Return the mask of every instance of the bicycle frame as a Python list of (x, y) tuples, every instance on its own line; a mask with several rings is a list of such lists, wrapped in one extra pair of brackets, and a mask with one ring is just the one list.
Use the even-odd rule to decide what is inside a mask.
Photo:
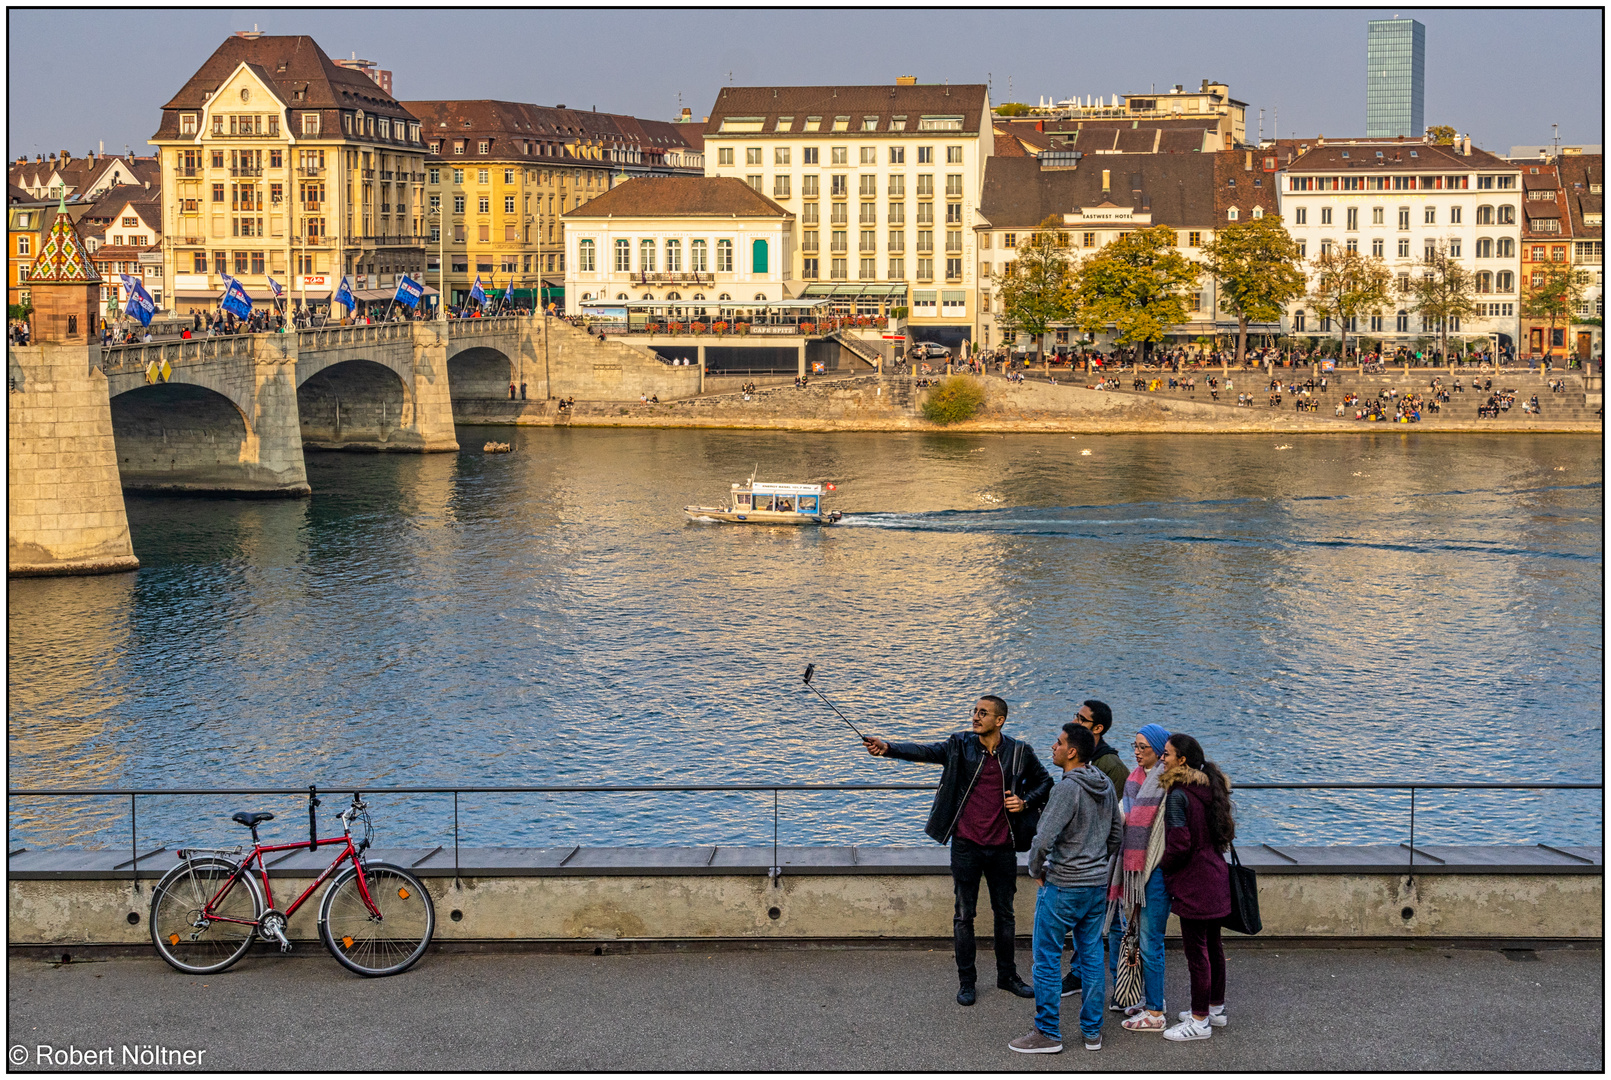
[[(309, 849), (311, 845), (305, 841), (279, 845), (257, 843), (217, 892), (203, 907), (203, 917), (215, 921), (257, 926), (257, 920), (234, 919), (214, 913), (214, 908), (256, 861), (267, 910), (275, 910), (267, 867), (263, 859), (264, 854)], [(338, 837), (320, 838), (313, 842), (316, 847), (340, 843), (344, 848), (336, 858), (282, 914), (288, 920), (329, 877), (347, 860), (351, 859), (356, 870), (360, 894), (371, 915), (378, 919), (383, 917), (369, 893), (362, 863), (349, 831)]]

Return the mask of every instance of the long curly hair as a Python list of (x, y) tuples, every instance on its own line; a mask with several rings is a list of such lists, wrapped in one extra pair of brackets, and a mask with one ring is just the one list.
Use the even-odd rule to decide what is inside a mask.
[(1175, 733), (1167, 740), (1190, 768), (1203, 772), (1209, 780), (1210, 796), (1207, 814), (1207, 826), (1210, 842), (1216, 850), (1223, 853), (1229, 848), (1235, 837), (1234, 813), (1230, 796), (1231, 782), (1215, 763), (1206, 759), (1201, 745), (1190, 735)]

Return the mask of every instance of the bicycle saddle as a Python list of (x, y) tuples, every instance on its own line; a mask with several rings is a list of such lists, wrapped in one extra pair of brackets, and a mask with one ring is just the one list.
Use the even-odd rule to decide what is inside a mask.
[(250, 813), (242, 811), (234, 814), (232, 820), (250, 828), (254, 828), (259, 824), (266, 821), (273, 820), (274, 814), (265, 812)]

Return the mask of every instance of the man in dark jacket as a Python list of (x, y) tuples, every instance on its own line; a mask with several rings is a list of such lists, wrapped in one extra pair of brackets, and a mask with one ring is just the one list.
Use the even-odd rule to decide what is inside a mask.
[(976, 1001), (976, 982), (974, 921), (981, 877), (987, 882), (992, 907), (998, 987), (1028, 999), (1035, 994), (1016, 972), (1014, 898), (1018, 871), (1015, 851), (1027, 850), (1035, 832), (1039, 812), (1051, 791), (1052, 781), (1030, 746), (1000, 733), (1009, 709), (1000, 697), (986, 696), (978, 700), (972, 715), (972, 732), (954, 734), (939, 744), (891, 743), (870, 736), (863, 740), (870, 754), (943, 765), (943, 772), (925, 832), (942, 845), (950, 841), (955, 900), (954, 941), (960, 986), (956, 1001), (967, 1007)]

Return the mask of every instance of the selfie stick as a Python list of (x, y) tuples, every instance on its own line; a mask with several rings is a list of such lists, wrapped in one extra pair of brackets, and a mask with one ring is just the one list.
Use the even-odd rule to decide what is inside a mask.
[(814, 664), (808, 664), (803, 676), (803, 682), (827, 704), (857, 735), (865, 740), (867, 738), (847, 717), (811, 684), (815, 666)]

